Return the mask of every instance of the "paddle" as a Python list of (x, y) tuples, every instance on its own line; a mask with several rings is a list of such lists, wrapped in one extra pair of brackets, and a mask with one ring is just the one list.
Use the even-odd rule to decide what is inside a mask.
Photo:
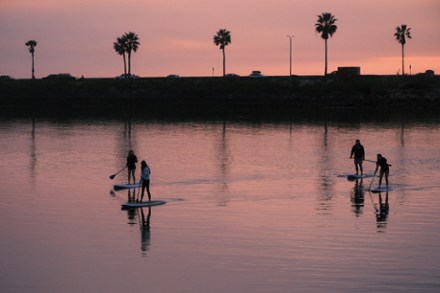
[(376, 172), (375, 172), (372, 177), (372, 179), (369, 187), (368, 190), (369, 192), (371, 189), (371, 187), (373, 183), (374, 178), (376, 174)]
[(109, 176), (110, 179), (113, 180), (117, 174), (118, 174), (127, 168), (127, 166), (126, 166), (114, 174)]

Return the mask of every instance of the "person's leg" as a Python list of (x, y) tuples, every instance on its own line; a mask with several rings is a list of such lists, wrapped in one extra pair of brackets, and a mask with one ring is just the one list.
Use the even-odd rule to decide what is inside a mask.
[(385, 176), (386, 186), (388, 189), (388, 179), (389, 171), (388, 169), (385, 173)]
[(144, 190), (146, 186), (145, 181), (146, 180), (142, 180), (141, 193), (141, 200), (140, 200), (142, 203), (144, 195)]
[(361, 177), (363, 175), (363, 171), (362, 160), (359, 164), (360, 171), (361, 173)]
[(149, 201), (151, 201), (150, 185), (150, 180), (146, 180), (146, 187), (148, 195)]
[(379, 177), (379, 189), (381, 186), (382, 180), (384, 173), (381, 169)]
[(356, 175), (358, 175), (358, 163), (356, 159), (354, 159), (354, 163), (356, 172)]

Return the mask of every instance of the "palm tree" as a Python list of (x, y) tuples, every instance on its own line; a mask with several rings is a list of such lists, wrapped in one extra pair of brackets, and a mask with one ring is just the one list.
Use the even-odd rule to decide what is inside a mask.
[(221, 46), (218, 48), (222, 50), (223, 58), (223, 76), (225, 76), (226, 68), (226, 62), (225, 51), (225, 47), (231, 43), (231, 32), (225, 29), (220, 29), (213, 38), (214, 44), (217, 46)]
[(327, 59), (327, 41), (329, 37), (333, 37), (331, 36), (336, 32), (337, 28), (336, 24), (334, 23), (338, 20), (330, 13), (327, 12), (320, 15), (318, 15), (318, 19), (316, 23), (315, 24), (315, 28), (316, 32), (321, 34), (321, 38), (325, 40), (325, 69), (324, 74), (327, 75), (328, 62)]
[(403, 77), (405, 73), (404, 72), (404, 47), (406, 43), (406, 38), (412, 39), (410, 32), (411, 28), (407, 28), (407, 25), (403, 24), (399, 27), (399, 26), (396, 27), (395, 34), (394, 33), (395, 38), (402, 46), (402, 75)]
[(33, 40), (30, 40), (25, 43), (25, 44), (28, 48), (28, 49), (32, 56), (32, 79), (35, 79), (35, 75), (34, 60), (35, 47), (37, 46), (37, 41)]
[(131, 56), (132, 52), (136, 52), (138, 49), (140, 45), (139, 40), (139, 38), (137, 34), (133, 32), (127, 32), (129, 33), (125, 33), (123, 37), (126, 39), (125, 48), (125, 52), (127, 53), (128, 59), (128, 74), (130, 77), (131, 73)]
[(125, 36), (122, 36), (117, 38), (116, 42), (114, 42), (113, 46), (115, 51), (120, 55), (122, 55), (124, 64), (124, 76), (128, 75), (127, 74), (126, 53), (125, 49), (126, 45), (126, 40)]

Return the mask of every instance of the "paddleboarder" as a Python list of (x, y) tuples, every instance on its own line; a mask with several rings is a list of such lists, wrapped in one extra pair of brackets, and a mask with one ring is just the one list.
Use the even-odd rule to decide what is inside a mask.
[(141, 199), (140, 201), (142, 202), (144, 195), (144, 191), (146, 188), (147, 192), (149, 201), (151, 201), (151, 195), (149, 187), (150, 185), (150, 177), (151, 171), (149, 167), (146, 162), (146, 161), (143, 160), (141, 163)]
[(381, 186), (382, 181), (384, 174), (385, 176), (386, 186), (388, 189), (388, 183), (389, 167), (392, 165), (387, 163), (387, 159), (380, 154), (377, 154), (377, 157), (376, 168), (374, 172), (374, 176), (376, 174), (379, 168), (380, 168), (379, 179), (379, 189)]
[(134, 184), (136, 181), (135, 176), (136, 164), (138, 161), (138, 160), (133, 150), (129, 150), (127, 157), (127, 161), (126, 165), (128, 172), (128, 184), (130, 184), (130, 179), (132, 176)]
[(356, 171), (356, 175), (358, 175), (360, 169), (361, 175), (362, 177), (363, 173), (363, 169), (362, 164), (365, 159), (365, 151), (363, 145), (361, 144), (359, 139), (356, 139), (355, 143), (351, 149), (350, 158), (353, 158), (354, 155), (354, 163)]

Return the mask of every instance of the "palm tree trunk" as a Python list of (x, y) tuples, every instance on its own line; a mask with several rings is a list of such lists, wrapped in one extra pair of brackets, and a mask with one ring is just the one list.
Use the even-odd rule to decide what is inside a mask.
[(128, 75), (131, 75), (131, 52), (128, 52)]
[(328, 63), (327, 48), (327, 39), (325, 39), (325, 70), (324, 75), (327, 76), (328, 68), (327, 61)]
[(35, 79), (35, 75), (34, 72), (35, 74), (34, 63), (34, 53), (32, 53), (32, 79)]
[(124, 68), (124, 74), (126, 77), (127, 73), (127, 67), (126, 56), (124, 52), (123, 56)]
[(225, 76), (226, 67), (225, 63), (226, 65), (225, 56), (225, 50), (223, 47), (222, 51), (223, 55), (223, 76)]
[(402, 76), (406, 75), (405, 74), (404, 59), (404, 46), (402, 43)]

